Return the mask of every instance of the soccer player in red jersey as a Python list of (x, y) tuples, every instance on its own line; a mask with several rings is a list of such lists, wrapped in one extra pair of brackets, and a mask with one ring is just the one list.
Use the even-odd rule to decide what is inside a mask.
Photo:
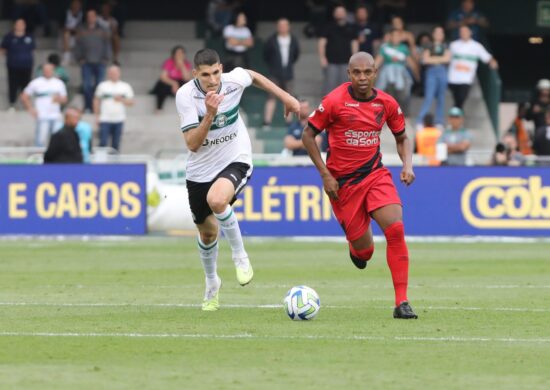
[[(373, 57), (366, 52), (358, 52), (350, 58), (348, 68), (350, 82), (344, 83), (325, 96), (319, 106), (310, 116), (302, 137), (304, 146), (321, 175), (325, 191), (329, 197), (336, 217), (343, 229), (348, 240), (351, 260), (360, 270), (365, 268), (374, 251), (374, 245), (370, 221), (372, 217), (383, 231), (387, 241), (387, 262), (391, 272), (395, 293), (394, 318), (412, 319), (417, 317), (408, 302), (407, 293), (409, 260), (402, 219), (402, 205), (389, 170), (383, 167), (380, 149), (380, 134), (385, 122), (395, 136), (398, 153), (404, 164), (399, 179), (408, 187), (414, 180), (411, 143), (406, 134), (404, 116), (396, 100), (382, 91), (373, 88), (377, 73)], [(315, 136), (324, 130), (328, 133), (329, 148), (325, 165), (315, 141)]]

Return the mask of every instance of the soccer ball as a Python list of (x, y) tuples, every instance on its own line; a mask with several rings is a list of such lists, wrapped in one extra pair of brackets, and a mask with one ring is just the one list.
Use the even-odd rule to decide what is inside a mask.
[(305, 286), (297, 286), (290, 289), (285, 296), (284, 303), (285, 310), (290, 319), (295, 320), (311, 320), (317, 315), (320, 309), (320, 299), (317, 293), (312, 288)]

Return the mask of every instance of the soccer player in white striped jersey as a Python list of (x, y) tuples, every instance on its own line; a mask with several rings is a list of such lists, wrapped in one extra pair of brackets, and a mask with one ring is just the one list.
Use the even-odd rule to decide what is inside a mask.
[(247, 130), (239, 113), (240, 100), (245, 88), (251, 85), (258, 87), (276, 96), (284, 104), (285, 116), (293, 112), (298, 113), (300, 105), (296, 99), (259, 73), (238, 67), (228, 73), (223, 73), (223, 68), (216, 50), (202, 49), (194, 56), (193, 79), (182, 86), (176, 94), (176, 104), (181, 123), (181, 128), (189, 152), (186, 171), (187, 185), (190, 206), (194, 221), (198, 229), (198, 248), (206, 278), (206, 287), (202, 309), (206, 311), (216, 311), (219, 307), (219, 290), (221, 286), (221, 280), (217, 274), (218, 232), (219, 227), (230, 244), (238, 282), (244, 286), (252, 280), (253, 270), (244, 246), (238, 222), (231, 206), (251, 175), (252, 169), (251, 143)]

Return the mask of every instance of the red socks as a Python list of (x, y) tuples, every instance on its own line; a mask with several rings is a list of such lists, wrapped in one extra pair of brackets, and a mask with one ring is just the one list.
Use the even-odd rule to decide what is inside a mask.
[(361, 250), (357, 250), (353, 248), (353, 247), (350, 243), (349, 246), (351, 252), (355, 257), (365, 261), (367, 261), (371, 259), (374, 252), (374, 245), (366, 249)]
[(384, 232), (387, 242), (387, 262), (391, 272), (395, 293), (395, 303), (397, 307), (402, 301), (407, 301), (408, 271), (409, 262), (408, 251), (405, 241), (404, 228), (403, 222), (399, 221), (388, 226)]

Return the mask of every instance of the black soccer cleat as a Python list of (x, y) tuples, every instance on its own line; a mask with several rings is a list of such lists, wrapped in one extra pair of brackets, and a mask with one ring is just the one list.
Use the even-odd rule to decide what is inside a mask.
[(354, 256), (350, 250), (349, 254), (352, 261), (355, 266), (360, 269), (365, 269), (367, 265), (367, 261), (360, 259)]
[(414, 312), (412, 308), (407, 301), (403, 301), (399, 306), (395, 307), (393, 314), (393, 317), (397, 319), (417, 319), (418, 317)]

